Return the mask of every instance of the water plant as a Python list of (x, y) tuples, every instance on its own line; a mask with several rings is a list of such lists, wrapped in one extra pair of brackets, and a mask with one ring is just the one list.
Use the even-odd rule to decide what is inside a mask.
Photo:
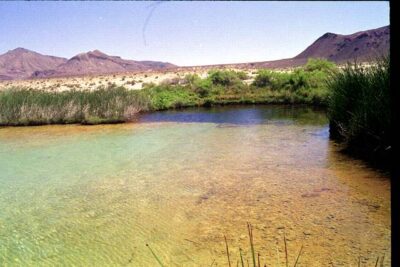
[(88, 124), (109, 123), (123, 122), (131, 119), (137, 113), (143, 110), (147, 110), (149, 105), (147, 97), (138, 91), (130, 91), (124, 88), (113, 85), (106, 88), (102, 88), (92, 91), (85, 91), (71, 90), (59, 92), (55, 92), (38, 90), (31, 90), (24, 88), (12, 88), (0, 93), (0, 125), (26, 125), (78, 123)]
[(356, 62), (349, 64), (341, 71), (334, 74), (328, 83), (330, 94), (328, 100), (328, 115), (330, 122), (330, 129), (331, 137), (342, 142), (346, 151), (364, 158), (375, 164), (384, 165), (389, 162), (389, 156), (391, 149), (391, 122), (390, 99), (390, 59), (387, 57), (377, 60), (372, 66), (364, 67)]
[[(249, 241), (249, 250), (251, 257), (253, 267), (266, 267), (268, 263), (263, 263), (260, 258), (260, 253), (257, 253), (257, 258), (254, 244), (253, 233), (253, 229), (252, 225), (248, 221), (247, 226)], [(286, 236), (284, 233), (283, 238), (285, 258), (284, 265), (286, 267), (292, 266), (295, 267), (299, 265), (300, 259), (304, 248), (303, 243), (301, 246), (295, 258), (293, 265), (290, 265), (289, 259), (289, 255)], [(248, 259), (244, 257), (243, 250), (242, 248), (239, 248), (239, 256), (237, 261), (236, 266), (241, 267), (250, 266), (250, 263)], [(227, 260), (227, 266), (232, 267), (232, 261), (228, 243), (225, 235), (223, 235)], [(161, 267), (166, 266), (161, 260), (150, 246), (149, 244), (146, 244), (152, 256), (155, 260)], [(376, 260), (371, 258), (374, 262), (374, 266), (377, 267), (379, 266), (382, 267), (384, 266), (385, 255), (381, 256), (383, 257), (377, 256)], [(360, 267), (362, 266), (362, 258), (360, 255), (359, 257), (355, 257), (355, 261), (358, 265)], [(279, 259), (279, 253), (277, 247), (277, 262), (276, 266), (280, 266)], [(215, 262), (214, 258), (210, 266), (213, 266)], [(247, 264), (245, 264), (245, 259), (246, 261)]]

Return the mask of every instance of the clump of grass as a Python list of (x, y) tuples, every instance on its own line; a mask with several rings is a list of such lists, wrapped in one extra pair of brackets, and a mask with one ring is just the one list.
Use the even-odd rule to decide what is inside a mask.
[(79, 123), (87, 124), (110, 123), (123, 122), (131, 119), (137, 113), (142, 110), (147, 110), (149, 106), (149, 100), (143, 93), (136, 91), (129, 91), (122, 87), (111, 86), (106, 88), (102, 88), (92, 91), (78, 91), (74, 90), (59, 92), (54, 92), (35, 90), (31, 90), (24, 88), (13, 88), (0, 93), (0, 125), (29, 125), (52, 124)]
[(391, 149), (391, 123), (390, 100), (390, 63), (389, 56), (378, 60), (375, 64), (370, 67), (363, 67), (356, 63), (350, 64), (340, 72), (332, 76), (328, 84), (331, 92), (328, 101), (328, 115), (330, 122), (330, 129), (331, 137), (341, 141), (345, 144), (345, 150), (352, 153), (360, 156), (375, 164), (385, 167), (385, 163), (389, 162), (389, 156)]

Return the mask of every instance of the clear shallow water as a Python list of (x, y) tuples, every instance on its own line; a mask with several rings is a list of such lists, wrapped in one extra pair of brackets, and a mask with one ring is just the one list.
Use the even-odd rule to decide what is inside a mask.
[(259, 106), (255, 107), (226, 107), (162, 112), (142, 115), (135, 123), (116, 125), (84, 126), (49, 126), (0, 129), (0, 266), (52, 266), (56, 265), (103, 266), (156, 266), (156, 262), (145, 245), (147, 242), (167, 266), (211, 266), (226, 266), (224, 233), (228, 240), (234, 265), (238, 259), (240, 246), (248, 257), (248, 242), (246, 222), (253, 223), (255, 247), (264, 263), (284, 265), (283, 233), (288, 239), (289, 260), (292, 266), (301, 244), (305, 246), (298, 266), (342, 266), (357, 265), (359, 255), (365, 257), (364, 262), (374, 265), (377, 256), (385, 256), (385, 266), (390, 266), (390, 184), (384, 175), (368, 168), (360, 162), (345, 157), (337, 152), (337, 147), (328, 138), (327, 120), (323, 112), (301, 107)]

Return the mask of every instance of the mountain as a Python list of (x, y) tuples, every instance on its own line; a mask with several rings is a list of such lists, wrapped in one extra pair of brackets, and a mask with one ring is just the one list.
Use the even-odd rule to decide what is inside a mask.
[(332, 61), (336, 63), (344, 63), (350, 61), (357, 60), (358, 62), (369, 61), (381, 56), (389, 54), (390, 48), (390, 26), (385, 26), (380, 28), (357, 32), (349, 35), (344, 35), (332, 33), (326, 33), (320, 37), (302, 52), (293, 58), (269, 61), (250, 63), (246, 63), (245, 66), (271, 68), (283, 68), (300, 66), (305, 64), (309, 58), (324, 58)]
[(63, 63), (67, 61), (65, 58), (43, 55), (36, 52), (32, 51), (22, 48), (15, 48), (17, 49), (11, 50), (0, 56), (0, 80), (20, 79), (29, 77), (36, 71), (41, 71), (45, 70), (52, 69)]
[[(94, 74), (116, 73), (133, 71), (154, 70), (162, 70), (172, 68), (178, 67), (170, 63), (154, 61), (136, 61), (123, 59), (117, 56), (110, 56), (97, 50), (79, 54), (68, 60), (64, 58), (43, 55), (23, 48), (17, 48), (6, 53), (0, 56), (0, 80), (21, 79), (32, 77), (55, 77)], [(194, 68), (230, 67), (241, 68), (284, 68), (300, 66), (306, 63), (308, 58), (324, 58), (339, 63), (350, 61), (356, 59), (359, 61), (368, 61), (382, 55), (388, 54), (390, 49), (390, 26), (385, 26), (380, 28), (357, 32), (349, 35), (344, 35), (332, 33), (326, 33), (319, 38), (302, 52), (296, 56), (292, 58), (270, 61), (248, 63), (199, 66)], [(185, 69), (192, 68), (192, 67), (182, 67)]]
[(154, 61), (142, 61), (126, 60), (116, 56), (110, 56), (98, 50), (94, 50), (86, 53), (82, 53), (75, 56), (51, 70), (37, 71), (33, 73), (32, 77), (48, 77), (81, 75), (94, 74), (116, 73), (132, 71), (152, 70), (156, 70), (177, 67), (170, 63)]
[(312, 57), (325, 58), (339, 63), (354, 59), (361, 61), (372, 59), (384, 55), (388, 53), (390, 48), (390, 30), (389, 26), (379, 28), (365, 31), (358, 32), (348, 35), (344, 35), (332, 33), (327, 33), (323, 35), (301, 53), (293, 58), (296, 59), (308, 58)]
[(269, 61), (233, 64), (215, 65), (213, 66), (244, 68), (284, 68), (300, 66), (305, 64), (309, 58), (324, 58), (332, 61), (336, 63), (344, 63), (355, 59), (360, 62), (372, 60), (383, 55), (387, 55), (390, 50), (390, 26), (385, 26), (380, 28), (357, 32), (349, 35), (344, 35), (332, 33), (326, 33), (319, 38), (302, 52), (296, 56), (292, 58)]

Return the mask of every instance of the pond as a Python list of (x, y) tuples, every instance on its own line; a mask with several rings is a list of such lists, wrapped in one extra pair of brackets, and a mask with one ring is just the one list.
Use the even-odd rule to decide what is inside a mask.
[(324, 111), (308, 107), (272, 106), (228, 106), (230, 107), (199, 108), (143, 114), (133, 123), (91, 126), (69, 125), (26, 127), (9, 127), (0, 129), (0, 266), (157, 266), (157, 262), (149, 247), (166, 266), (228, 266), (224, 236), (227, 238), (232, 266), (236, 266), (241, 248), (244, 260), (251, 262), (246, 222), (252, 223), (255, 250), (260, 253), (261, 262), (276, 266), (285, 266), (285, 235), (289, 264), (293, 266), (301, 246), (304, 246), (297, 266), (356, 266), (361, 256), (361, 262), (374, 266), (377, 257), (384, 261), (384, 266), (390, 266), (390, 219), (390, 181), (386, 175), (340, 153), (337, 145), (329, 139), (328, 123)]

